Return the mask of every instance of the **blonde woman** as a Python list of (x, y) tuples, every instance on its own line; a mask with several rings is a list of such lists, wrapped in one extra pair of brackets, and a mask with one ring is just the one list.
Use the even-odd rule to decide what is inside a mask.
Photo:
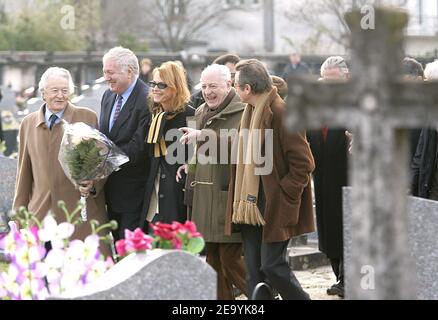
[[(187, 161), (187, 148), (180, 143), (179, 139), (182, 134), (178, 129), (187, 126), (187, 118), (193, 116), (195, 111), (188, 103), (190, 99), (190, 93), (188, 89), (185, 72), (182, 66), (176, 62), (171, 61), (163, 63), (160, 67), (154, 69), (152, 75), (153, 80), (149, 82), (150, 89), (149, 104), (152, 115), (149, 132), (146, 139), (146, 143), (150, 159), (150, 173), (147, 181), (141, 222), (147, 231), (147, 222), (162, 222), (169, 223), (173, 221), (183, 222), (187, 220), (187, 210), (184, 204), (184, 181), (176, 182), (175, 178), (178, 168)], [(184, 150), (183, 155), (180, 150)]]

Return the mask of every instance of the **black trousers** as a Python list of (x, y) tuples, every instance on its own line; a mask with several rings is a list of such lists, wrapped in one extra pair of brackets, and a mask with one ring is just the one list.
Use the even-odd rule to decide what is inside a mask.
[[(299, 282), (291, 270), (285, 258), (287, 247), (289, 240), (281, 242), (269, 243), (262, 242), (262, 227), (247, 225), (242, 225), (241, 231), (244, 245), (244, 255), (247, 273), (247, 279), (248, 297), (251, 297), (255, 287), (261, 282), (267, 282), (280, 293), (283, 300), (306, 300), (310, 299), (308, 294), (302, 288)], [(260, 299), (271, 299), (270, 295), (261, 296)]]
[(121, 213), (112, 211), (108, 208), (108, 214), (109, 220), (114, 220), (118, 223), (118, 228), (112, 231), (113, 236), (115, 241), (126, 238), (124, 234), (126, 229), (133, 231), (138, 227), (140, 227), (139, 223), (141, 214), (141, 212), (131, 212), (133, 213), (127, 212)]
[(337, 279), (337, 281), (341, 283), (342, 284), (344, 284), (344, 274), (343, 257), (340, 257), (340, 258), (333, 259), (335, 258), (330, 258), (331, 265), (334, 273)]

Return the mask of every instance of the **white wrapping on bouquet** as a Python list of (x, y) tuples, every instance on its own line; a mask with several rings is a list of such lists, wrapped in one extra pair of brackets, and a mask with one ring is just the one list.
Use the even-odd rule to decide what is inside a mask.
[[(63, 125), (64, 131), (58, 158), (63, 169), (67, 177), (78, 187), (83, 181), (95, 181), (103, 179), (107, 177), (113, 172), (119, 170), (121, 165), (129, 161), (129, 158), (109, 139), (102, 133), (86, 124), (81, 122), (70, 124), (66, 123)], [(81, 202), (83, 206), (81, 213), (82, 220), (87, 222), (86, 197), (81, 195)]]

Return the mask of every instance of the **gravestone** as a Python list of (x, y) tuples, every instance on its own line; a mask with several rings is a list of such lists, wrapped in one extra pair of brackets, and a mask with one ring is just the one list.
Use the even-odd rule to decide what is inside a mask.
[(2, 87), (1, 90), (2, 96), (3, 96), (0, 102), (0, 111), (4, 110), (5, 111), (10, 111), (14, 114), (18, 111), (16, 105), (16, 95), (14, 91), (7, 87)]
[[(415, 280), (417, 299), (438, 300), (438, 206), (438, 202), (416, 197), (408, 197), (408, 248), (412, 257), (415, 262)], [(352, 202), (352, 192), (351, 188), (343, 187), (344, 237), (344, 260), (346, 271), (351, 267), (352, 251), (352, 214), (354, 206)], [(365, 269), (363, 271), (370, 271)]]
[(72, 99), (72, 103), (78, 106), (87, 107), (95, 112), (100, 119), (101, 100), (104, 93), (109, 87), (104, 83), (97, 81), (97, 82), (82, 92), (82, 94)]
[(84, 289), (74, 292), (69, 292), (62, 295), (61, 299), (88, 300), (215, 300), (217, 296), (217, 276), (215, 271), (205, 262), (198, 257), (187, 252), (176, 250), (162, 250), (158, 249), (139, 254), (131, 254), (116, 264), (101, 277)]
[(15, 181), (17, 166), (17, 160), (7, 158), (0, 156), (0, 219), (0, 233), (5, 231), (6, 214), (12, 209), (12, 204), (14, 195)]
[[(7, 158), (0, 156), (0, 234), (8, 233), (9, 229), (7, 224), (8, 220), (8, 213), (12, 208), (14, 193), (17, 162), (16, 160)], [(0, 261), (5, 259), (2, 251), (0, 248)]]
[(3, 153), (4, 156), (9, 156), (18, 151), (17, 139), (19, 128), (19, 124), (13, 113), (10, 111), (1, 111), (0, 109), (1, 121), (2, 121), (3, 137), (5, 144), (6, 149)]
[[(407, 14), (404, 10), (376, 7), (371, 12), (375, 28), (363, 24), (366, 18), (359, 10), (347, 13), (346, 20), (351, 31), (351, 55), (352, 79), (347, 83), (334, 83), (306, 82), (290, 78), (288, 82), (288, 113), (286, 124), (290, 130), (319, 129), (325, 126), (333, 128), (351, 128), (354, 135), (353, 151), (349, 174), (353, 186), (352, 195), (354, 206), (351, 219), (351, 226), (354, 236), (351, 240), (352, 255), (346, 276), (346, 297), (352, 299), (408, 299), (416, 297), (414, 263), (408, 248), (408, 221), (405, 198), (408, 182), (408, 157), (409, 149), (407, 128), (434, 127), (438, 119), (438, 84), (431, 82), (426, 84), (401, 80), (404, 30), (407, 24)], [(370, 266), (375, 272), (375, 286), (372, 290), (361, 285), (363, 266)]]

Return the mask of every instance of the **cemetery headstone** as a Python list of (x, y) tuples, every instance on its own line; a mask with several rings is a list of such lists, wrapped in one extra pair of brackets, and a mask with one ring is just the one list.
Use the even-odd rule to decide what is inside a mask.
[(213, 300), (217, 298), (216, 280), (217, 276), (215, 271), (205, 262), (196, 256), (184, 251), (174, 250), (152, 250), (145, 253), (129, 255), (116, 264), (101, 277), (81, 291), (66, 293), (61, 297), (64, 299), (87, 300)]
[(7, 87), (2, 87), (1, 90), (2, 95), (2, 99), (0, 101), (0, 111), (10, 111), (14, 114), (17, 110), (18, 112), (16, 105), (16, 95), (14, 91)]
[[(15, 181), (17, 166), (17, 160), (7, 158), (0, 156), (0, 215), (4, 217), (12, 208), (12, 204), (14, 195)], [(0, 228), (0, 232), (2, 231)]]
[[(408, 197), (408, 246), (411, 255), (415, 263), (415, 271), (406, 271), (414, 273), (415, 277), (416, 294), (418, 299), (438, 300), (438, 259), (438, 202), (426, 199), (415, 197)], [(352, 219), (353, 206), (352, 201), (352, 192), (351, 188), (344, 187), (343, 192), (344, 234), (344, 262), (348, 270), (352, 264), (351, 261), (353, 253), (351, 245), (353, 236), (351, 223)], [(365, 266), (364, 275), (367, 271)]]
[[(8, 220), (8, 213), (12, 208), (12, 204), (14, 195), (15, 181), (17, 162), (16, 160), (7, 158), (0, 156), (0, 234), (8, 233), (9, 229), (7, 224)], [(3, 254), (0, 249), (0, 260), (4, 259)]]

